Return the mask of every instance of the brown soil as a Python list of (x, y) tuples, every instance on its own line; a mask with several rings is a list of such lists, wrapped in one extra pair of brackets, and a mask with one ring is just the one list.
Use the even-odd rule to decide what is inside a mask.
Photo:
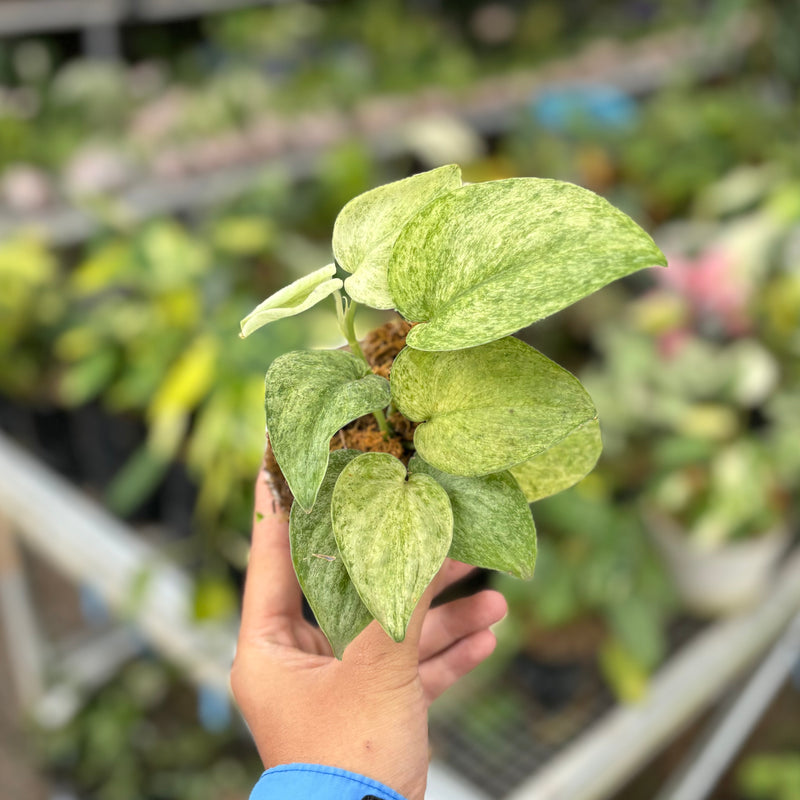
[[(385, 452), (395, 456), (407, 464), (411, 456), (414, 430), (417, 425), (396, 412), (388, 420), (396, 433), (387, 439), (379, 428), (375, 417), (370, 414), (353, 421), (334, 435), (330, 442), (330, 450), (352, 449), (368, 452)], [(406, 336), (412, 325), (398, 317), (367, 334), (360, 344), (373, 372), (388, 379), (393, 361), (405, 344)], [(292, 505), (293, 497), (268, 442), (264, 460), (264, 468), (268, 474), (273, 494), (277, 496), (282, 507), (288, 510)]]

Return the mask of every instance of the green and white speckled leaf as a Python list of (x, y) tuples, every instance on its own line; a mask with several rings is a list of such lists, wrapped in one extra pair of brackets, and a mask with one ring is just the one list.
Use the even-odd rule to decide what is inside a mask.
[(241, 338), (245, 338), (255, 331), (272, 321), (296, 315), (310, 308), (343, 286), (343, 282), (337, 278), (333, 278), (337, 268), (333, 263), (295, 281), (272, 295), (261, 303), (241, 321)]
[(265, 404), (267, 427), (273, 452), (297, 502), (308, 512), (312, 508), (327, 468), (330, 438), (341, 428), (354, 419), (387, 406), (390, 400), (389, 385), (385, 379), (372, 373), (362, 360), (345, 351), (294, 351), (276, 358), (267, 373), (265, 383)]
[(395, 641), (403, 640), (412, 613), (424, 591), (443, 563), (452, 541), (453, 517), (447, 493), (433, 478), (423, 474), (408, 475), (402, 462), (390, 455), (382, 453), (365, 453), (352, 461), (344, 468), (334, 488), (331, 510), (334, 532), (340, 553), (353, 583), (366, 607)]
[(482, 475), (503, 470), (535, 457), (563, 439), (580, 426), (595, 418), (596, 414), (591, 398), (574, 376), (527, 344), (511, 336), (482, 346), (449, 352), (427, 352), (405, 347), (395, 360), (391, 374), (392, 397), (398, 409), (410, 420), (421, 423), (415, 430), (414, 443), (420, 456), (440, 470), (458, 475)]
[(575, 430), (568, 436), (533, 459), (512, 467), (510, 471), (516, 479), (528, 502), (534, 502), (567, 489), (585, 477), (594, 467), (602, 451), (602, 443), (599, 422), (595, 419)]
[(509, 573), (520, 578), (529, 578), (533, 575), (537, 550), (535, 524), (528, 504), (514, 477), (507, 471), (476, 477), (457, 476), (437, 470), (418, 456), (414, 456), (409, 463), (409, 474), (425, 474), (435, 479), (446, 491), (452, 507), (454, 524), (452, 542), (448, 555), (457, 560), (477, 566)]
[(375, 188), (356, 197), (345, 205), (336, 219), (333, 232), (333, 250), (336, 261), (344, 269), (352, 274), (345, 282), (346, 291), (356, 301), (380, 309), (394, 308), (394, 302), (388, 288), (386, 270), (394, 243), (403, 226), (422, 208), (437, 197), (461, 186), (460, 168), (456, 165), (448, 165)]
[(341, 558), (333, 531), (331, 516), (331, 500), (335, 484), (343, 468), (362, 453), (355, 450), (339, 450), (331, 453), (329, 465), (314, 507), (310, 513), (306, 513), (297, 505), (293, 506), (290, 516), (290, 537), (292, 558), (299, 583), (320, 626), (330, 643), (336, 658), (341, 659), (345, 648), (373, 618), (360, 599)]
[(410, 220), (396, 240), (388, 267), (388, 290), (402, 316), (420, 323), (408, 335), (407, 345), (422, 350), (449, 350), (470, 347), (496, 340), (574, 303), (612, 281), (644, 267), (667, 264), (662, 253), (637, 224), (596, 194), (569, 183), (537, 178), (515, 178), (463, 186), (434, 200)]

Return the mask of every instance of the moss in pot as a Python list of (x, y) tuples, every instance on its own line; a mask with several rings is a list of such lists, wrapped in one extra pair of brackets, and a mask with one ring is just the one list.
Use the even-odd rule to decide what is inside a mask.
[[(293, 315), (332, 295), (349, 350), (295, 351), (276, 358), (266, 374), (265, 388), (266, 421), (272, 453), (293, 497), (290, 519), (291, 550), (299, 582), (336, 656), (374, 618), (395, 641), (402, 640), (415, 605), (447, 557), (524, 578), (533, 576), (537, 537), (529, 503), (567, 488), (591, 471), (602, 449), (598, 419), (592, 400), (574, 376), (511, 334), (636, 270), (665, 263), (664, 256), (641, 228), (602, 198), (573, 184), (528, 177), (462, 185), (460, 169), (452, 164), (376, 188), (351, 200), (337, 216), (332, 241), (335, 262), (300, 279), (267, 299), (241, 322), (244, 337), (273, 320)], [(405, 344), (388, 364), (371, 363), (355, 336), (353, 321), (358, 304), (397, 311), (406, 324)], [(381, 444), (363, 453), (350, 442), (353, 429), (369, 427), (363, 418), (372, 418)]]

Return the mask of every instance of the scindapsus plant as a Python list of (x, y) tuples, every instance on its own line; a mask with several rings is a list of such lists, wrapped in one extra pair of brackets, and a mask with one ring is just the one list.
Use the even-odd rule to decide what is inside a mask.
[[(266, 374), (265, 405), (270, 446), (294, 498), (289, 521), (292, 555), (299, 582), (336, 657), (374, 617), (396, 641), (402, 640), (414, 606), (447, 557), (528, 579), (534, 572), (537, 535), (529, 503), (571, 486), (593, 468), (603, 445), (592, 399), (572, 374), (510, 334), (571, 304), (616, 279), (666, 260), (649, 236), (630, 219), (594, 193), (568, 183), (527, 177), (463, 185), (459, 168), (453, 164), (379, 187), (352, 199), (339, 213), (331, 238), (335, 261), (272, 295), (241, 322), (244, 337), (271, 321), (297, 314), (332, 294), (349, 350), (297, 351), (277, 357)], [(388, 380), (374, 371), (354, 333), (353, 318), (358, 304), (397, 311), (408, 324), (405, 345), (392, 362)], [(400, 442), (394, 453), (333, 448), (347, 429), (373, 414), (383, 440)]]

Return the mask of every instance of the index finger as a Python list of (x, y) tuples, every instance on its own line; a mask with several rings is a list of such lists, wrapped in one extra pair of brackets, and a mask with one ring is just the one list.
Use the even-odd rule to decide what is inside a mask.
[(278, 620), (302, 617), (302, 593), (296, 577), (291, 557), (289, 534), (288, 516), (273, 496), (265, 473), (261, 471), (256, 482), (255, 493), (255, 504), (251, 546), (243, 599), (241, 631), (244, 636), (260, 636)]

